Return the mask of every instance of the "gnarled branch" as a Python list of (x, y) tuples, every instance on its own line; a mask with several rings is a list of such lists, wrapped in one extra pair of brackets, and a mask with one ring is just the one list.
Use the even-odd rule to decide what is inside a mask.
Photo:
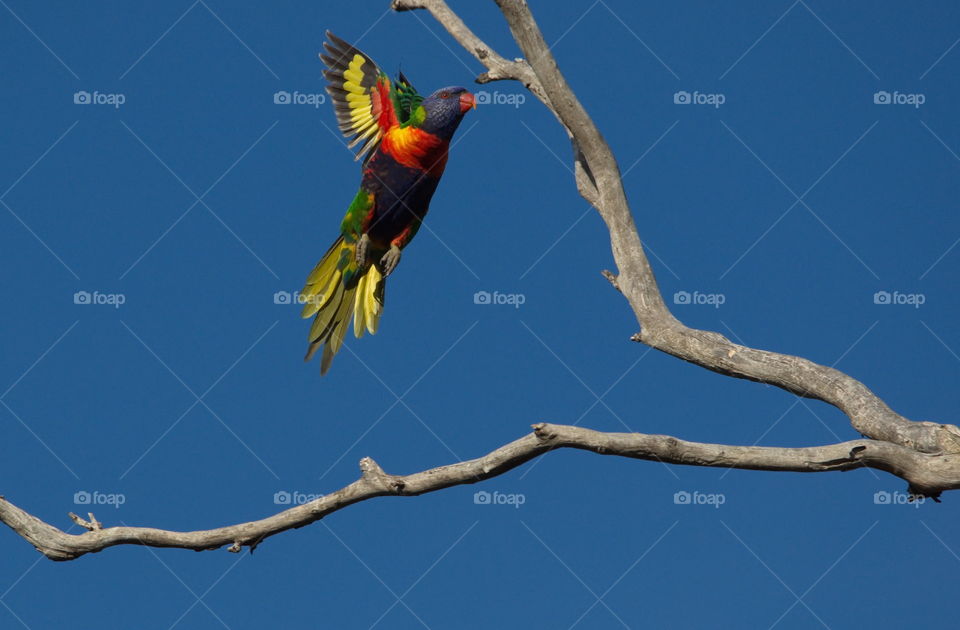
[(546, 452), (566, 447), (605, 454), (674, 464), (773, 471), (812, 472), (846, 471), (867, 466), (905, 478), (914, 494), (937, 497), (942, 490), (960, 487), (960, 455), (928, 455), (898, 445), (870, 440), (858, 440), (822, 446), (791, 448), (722, 445), (688, 442), (671, 436), (630, 433), (606, 433), (574, 426), (541, 423), (533, 426), (533, 432), (480, 458), (406, 475), (387, 475), (370, 457), (360, 460), (361, 476), (356, 481), (330, 494), (261, 520), (201, 531), (181, 532), (141, 527), (105, 527), (90, 514), (88, 521), (70, 513), (71, 519), (89, 531), (72, 535), (44, 522), (0, 496), (0, 519), (51, 560), (70, 560), (117, 545), (143, 545), (153, 547), (172, 547), (200, 551), (228, 546), (233, 553), (248, 547), (252, 550), (265, 539), (288, 530), (303, 527), (352, 504), (382, 496), (415, 496), (458, 485), (470, 484), (501, 475)]
[(719, 333), (689, 328), (676, 319), (665, 303), (639, 237), (622, 184), (618, 164), (604, 138), (564, 78), (525, 0), (496, 0), (526, 60), (507, 61), (476, 37), (448, 7), (445, 0), (392, 0), (396, 10), (426, 9), (463, 46), (500, 79), (513, 78), (528, 87), (562, 123), (572, 141), (576, 183), (580, 194), (597, 209), (609, 229), (612, 251), (619, 273), (609, 277), (627, 299), (642, 330), (630, 339), (724, 375), (771, 384), (800, 396), (821, 400), (838, 408), (848, 416), (853, 427), (863, 435), (926, 453), (960, 453), (960, 428), (949, 424), (912, 421), (897, 413), (861, 382), (838, 370), (798, 357), (734, 344)]
[(870, 438), (817, 447), (790, 448), (704, 444), (661, 435), (604, 433), (573, 426), (537, 424), (532, 433), (479, 458), (404, 476), (388, 475), (371, 458), (362, 459), (360, 479), (328, 495), (261, 520), (201, 531), (181, 532), (139, 527), (104, 527), (91, 513), (88, 520), (71, 513), (69, 518), (88, 531), (77, 535), (65, 533), (0, 497), (0, 519), (50, 559), (69, 560), (116, 545), (129, 544), (202, 550), (229, 546), (229, 550), (254, 549), (269, 536), (308, 525), (351, 504), (381, 496), (412, 496), (495, 477), (553, 449), (566, 448), (674, 464), (774, 471), (811, 472), (844, 471), (868, 466), (906, 479), (913, 493), (936, 498), (942, 491), (960, 488), (960, 429), (953, 425), (912, 421), (893, 411), (863, 384), (840, 371), (801, 358), (734, 344), (718, 333), (690, 328), (678, 321), (667, 308), (641, 243), (620, 178), (619, 167), (607, 143), (566, 82), (524, 0), (496, 0), (526, 59), (507, 60), (478, 38), (442, 0), (392, 0), (395, 10), (427, 9), (449, 33), (488, 69), (477, 81), (517, 80), (527, 87), (556, 116), (572, 141), (576, 184), (581, 195), (596, 208), (608, 227), (618, 274), (604, 272), (611, 284), (626, 297), (642, 329), (631, 339), (719, 373), (774, 385), (795, 394), (824, 401), (845, 412), (855, 428)]

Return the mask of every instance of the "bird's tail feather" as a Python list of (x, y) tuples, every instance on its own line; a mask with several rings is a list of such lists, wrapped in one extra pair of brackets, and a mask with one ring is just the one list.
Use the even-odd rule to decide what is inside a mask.
[(320, 347), (324, 346), (321, 363), (321, 374), (325, 374), (343, 343), (352, 316), (355, 336), (359, 338), (368, 330), (371, 334), (376, 333), (383, 308), (385, 280), (375, 265), (369, 265), (364, 269), (359, 269), (355, 257), (355, 242), (347, 242), (342, 236), (333, 244), (310, 274), (300, 296), (305, 305), (301, 314), (303, 318), (315, 317), (308, 336), (309, 346), (304, 360), (308, 362)]

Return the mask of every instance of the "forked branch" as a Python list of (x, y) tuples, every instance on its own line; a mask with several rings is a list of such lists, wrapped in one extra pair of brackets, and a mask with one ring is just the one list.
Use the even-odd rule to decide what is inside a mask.
[(0, 497), (0, 519), (50, 559), (69, 560), (113, 546), (128, 544), (203, 550), (229, 546), (230, 551), (252, 550), (269, 536), (308, 525), (351, 504), (381, 496), (412, 496), (496, 477), (550, 450), (566, 448), (673, 464), (772, 471), (813, 472), (843, 471), (864, 467), (885, 471), (906, 480), (913, 494), (936, 497), (943, 491), (960, 488), (960, 430), (955, 425), (911, 421), (892, 410), (863, 384), (840, 371), (801, 358), (734, 344), (718, 333), (686, 327), (669, 312), (643, 249), (620, 179), (619, 167), (606, 142), (567, 83), (524, 0), (496, 0), (525, 59), (508, 60), (478, 38), (442, 0), (392, 0), (394, 10), (427, 9), (465, 49), (487, 68), (477, 81), (517, 80), (529, 89), (556, 116), (572, 141), (576, 185), (581, 195), (597, 209), (608, 228), (618, 273), (604, 272), (614, 287), (625, 295), (642, 329), (631, 339), (724, 375), (772, 384), (797, 395), (822, 400), (842, 410), (860, 433), (871, 438), (815, 447), (786, 448), (695, 443), (668, 436), (631, 433), (603, 433), (573, 426), (537, 424), (533, 432), (480, 458), (403, 476), (388, 475), (369, 457), (360, 461), (361, 478), (341, 489), (303, 505), (292, 507), (265, 519), (203, 531), (181, 532), (139, 527), (104, 527), (91, 513), (88, 520), (70, 513), (71, 520), (88, 531), (77, 535), (65, 533)]
[(607, 276), (628, 300), (642, 330), (630, 338), (684, 360), (725, 375), (771, 384), (797, 395), (827, 402), (845, 413), (856, 430), (863, 435), (926, 453), (960, 453), (960, 430), (955, 425), (912, 421), (897, 413), (859, 381), (838, 370), (802, 358), (735, 344), (719, 333), (686, 327), (667, 308), (641, 242), (622, 184), (618, 164), (604, 138), (564, 78), (525, 0), (495, 0), (525, 58), (509, 62), (473, 34), (442, 0), (393, 0), (394, 10), (425, 9), (469, 52), (489, 70), (476, 79), (482, 83), (491, 72), (499, 79), (513, 78), (529, 88), (559, 120), (572, 140), (576, 182), (581, 195), (596, 208), (607, 226), (618, 273)]

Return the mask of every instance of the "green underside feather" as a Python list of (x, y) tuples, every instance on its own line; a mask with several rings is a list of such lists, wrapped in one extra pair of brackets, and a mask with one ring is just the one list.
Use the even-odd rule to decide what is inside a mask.
[(341, 232), (348, 243), (354, 243), (359, 239), (363, 232), (363, 224), (373, 205), (374, 201), (374, 196), (361, 188), (348, 208), (341, 225)]

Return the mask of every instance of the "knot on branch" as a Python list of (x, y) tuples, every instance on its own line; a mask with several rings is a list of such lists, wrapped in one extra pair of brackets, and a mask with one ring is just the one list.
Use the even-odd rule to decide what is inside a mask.
[(257, 538), (244, 541), (245, 540), (236, 540), (227, 550), (232, 553), (237, 553), (241, 552), (244, 546), (248, 546), (251, 554), (252, 554), (259, 545), (264, 539), (265, 537), (261, 535)]
[(426, 8), (425, 5), (422, 1), (414, 0), (393, 0), (391, 3), (392, 10), (399, 12)]
[(960, 453), (960, 427), (950, 424), (939, 424), (940, 431), (938, 436), (941, 448), (944, 452), (957, 454)]
[(88, 513), (89, 520), (84, 519), (78, 515), (70, 511), (68, 515), (74, 523), (90, 531), (98, 531), (102, 529), (102, 523), (97, 520), (92, 512)]
[(862, 462), (862, 457), (867, 450), (867, 446), (861, 444), (853, 447), (846, 456), (828, 460), (814, 461), (809, 461), (808, 464), (814, 467), (818, 470), (844, 470), (849, 469), (849, 464), (854, 463), (866, 464)]
[(617, 277), (614, 273), (609, 270), (603, 269), (601, 273), (611, 284), (617, 291), (621, 291)]
[(541, 422), (531, 425), (536, 438), (542, 442), (547, 442), (552, 440), (557, 436), (556, 432), (550, 424)]
[(376, 489), (392, 493), (401, 493), (405, 487), (405, 483), (402, 479), (388, 474), (370, 457), (365, 457), (360, 460), (359, 464), (361, 471), (363, 480), (372, 485)]

